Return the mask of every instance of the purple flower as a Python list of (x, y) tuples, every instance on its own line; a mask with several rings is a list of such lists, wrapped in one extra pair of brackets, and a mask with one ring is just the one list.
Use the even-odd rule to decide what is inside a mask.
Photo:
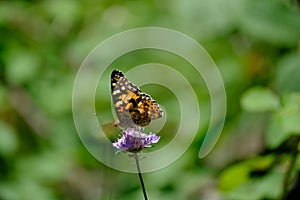
[(149, 135), (144, 133), (140, 132), (140, 130), (136, 130), (135, 128), (128, 128), (122, 131), (122, 137), (115, 142), (114, 141), (113, 146), (121, 150), (134, 153), (138, 152), (147, 147), (151, 147), (151, 145), (158, 142), (160, 138), (161, 137), (151, 133)]

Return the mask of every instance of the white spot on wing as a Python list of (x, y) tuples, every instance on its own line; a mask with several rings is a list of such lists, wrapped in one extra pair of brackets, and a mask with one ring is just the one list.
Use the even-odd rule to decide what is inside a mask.
[(119, 94), (120, 92), (119, 88), (118, 90), (114, 90), (113, 93), (113, 95)]

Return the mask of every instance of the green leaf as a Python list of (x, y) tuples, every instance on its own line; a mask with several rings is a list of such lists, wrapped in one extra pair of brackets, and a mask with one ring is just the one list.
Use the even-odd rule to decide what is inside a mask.
[[(46, 1), (42, 3), (43, 8), (47, 14), (54, 18), (55, 22), (68, 27), (68, 26), (72, 25), (79, 15), (80, 13), (80, 3), (79, 3), (75, 1), (66, 0), (63, 0), (59, 1)], [(60, 11), (64, 10), (63, 11), (63, 12)]]
[(34, 79), (38, 72), (39, 63), (39, 59), (36, 54), (35, 54), (24, 49), (14, 49), (10, 51), (6, 57), (6, 66), (7, 64), (6, 73), (7, 78), (11, 84), (21, 84), (29, 81), (30, 80)]
[[(16, 165), (16, 173), (20, 174), (24, 177), (26, 177), (34, 179), (42, 183), (42, 182), (49, 183), (57, 181), (59, 181), (64, 178), (69, 168), (69, 165), (71, 161), (71, 158), (68, 158), (63, 152), (55, 150), (50, 151), (49, 149), (49, 151), (38, 155), (29, 157), (19, 158)], [(30, 170), (27, 169), (32, 169)]]
[(267, 127), (266, 140), (268, 147), (273, 148), (279, 145), (291, 135), (294, 134), (300, 134), (300, 93), (290, 93), (292, 94), (287, 94), (283, 96), (283, 107), (278, 110), (273, 114)]
[(21, 199), (25, 200), (38, 199), (49, 200), (56, 199), (53, 191), (51, 191), (51, 188), (40, 184), (36, 181), (27, 177), (25, 178), (21, 176), (18, 180), (14, 181), (10, 181), (5, 183), (0, 183), (0, 198), (3, 199)]
[(43, 109), (52, 114), (59, 114), (69, 112), (71, 108), (71, 95), (73, 83), (72, 77), (66, 75), (63, 79), (58, 81), (54, 83), (48, 80), (42, 82), (34, 88), (37, 101), (38, 101), (43, 108)]
[(275, 84), (279, 91), (282, 92), (293, 92), (300, 91), (300, 81), (299, 76), (300, 72), (300, 68), (299, 53), (296, 51), (293, 52), (288, 54), (281, 57), (278, 62), (276, 67), (275, 80)]
[(0, 155), (4, 155), (7, 156), (13, 154), (18, 148), (18, 139), (16, 135), (15, 131), (12, 127), (5, 123), (1, 121), (0, 122)]
[(244, 200), (253, 199), (264, 199), (262, 198), (278, 199), (281, 193), (282, 182), (283, 178), (283, 174), (276, 173), (272, 173), (262, 178), (257, 180), (253, 179), (250, 180), (246, 183), (235, 189), (227, 194), (228, 199)]
[(272, 115), (269, 123), (267, 127), (266, 136), (266, 142), (268, 147), (273, 148), (277, 147), (278, 146), (289, 137), (290, 134), (287, 134), (284, 130), (283, 126), (282, 125), (282, 120), (278, 113), (277, 112)]
[(300, 134), (300, 93), (291, 93), (291, 94), (284, 96), (283, 100), (284, 106), (280, 113), (280, 116), (282, 120), (283, 131), (286, 133), (295, 133)]
[(242, 164), (235, 165), (229, 168), (222, 173), (219, 180), (219, 185), (221, 190), (226, 191), (232, 190), (234, 188), (240, 185), (248, 180), (248, 174), (250, 170), (249, 166), (244, 163)]
[(236, 164), (229, 168), (224, 171), (221, 175), (219, 181), (219, 183), (221, 190), (225, 191), (229, 191), (234, 189), (250, 181), (249, 172), (253, 170), (263, 170), (267, 168), (272, 164), (274, 160), (274, 156), (264, 156), (262, 157), (256, 157), (250, 160), (248, 160), (242, 163)]
[(7, 91), (5, 87), (0, 83), (0, 112), (6, 109), (7, 109), (9, 103), (8, 102), (7, 95)]
[(278, 96), (269, 89), (268, 88), (258, 87), (254, 87), (256, 88), (252, 88), (245, 92), (241, 99), (241, 105), (243, 109), (248, 111), (257, 112), (271, 111), (275, 110), (280, 107), (280, 102)]
[(275, 45), (291, 46), (290, 45), (294, 46), (299, 40), (300, 28), (300, 13), (295, 10), (293, 10), (285, 4), (280, 0), (267, 1), (253, 0), (246, 0), (242, 1), (237, 0), (232, 1), (240, 6), (236, 8), (236, 12), (234, 14), (239, 22), (240, 27), (244, 33), (248, 35), (257, 40), (261, 40)]
[[(191, 33), (197, 34), (197, 37), (202, 37), (211, 38), (215, 36), (228, 31), (233, 26), (232, 21), (232, 14), (230, 6), (228, 6), (228, 2), (222, 1), (199, 1), (195, 0), (187, 1), (180, 1), (176, 1), (172, 6), (175, 8), (174, 11), (178, 17), (177, 23), (182, 27), (190, 30)], [(188, 28), (191, 26), (195, 27), (192, 29)], [(197, 23), (197, 26), (193, 26), (196, 23)]]

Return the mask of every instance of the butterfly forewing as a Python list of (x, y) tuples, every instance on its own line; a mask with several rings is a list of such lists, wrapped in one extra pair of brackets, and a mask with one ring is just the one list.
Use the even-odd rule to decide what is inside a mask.
[(163, 116), (163, 112), (159, 105), (156, 101), (152, 99), (150, 95), (142, 93), (139, 88), (127, 80), (127, 79), (122, 72), (118, 70), (114, 70), (111, 75), (111, 86), (112, 98), (114, 105), (115, 110), (118, 117), (119, 123), (118, 125), (124, 128), (130, 127), (145, 126), (149, 125), (152, 119), (156, 119)]

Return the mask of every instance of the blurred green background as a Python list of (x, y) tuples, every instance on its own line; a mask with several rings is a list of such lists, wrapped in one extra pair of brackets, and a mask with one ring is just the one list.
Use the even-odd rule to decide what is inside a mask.
[[(300, 136), (300, 14), (299, 1), (293, 0), (214, 0), (162, 1), (154, 0), (144, 1), (132, 0), (126, 1), (112, 0), (92, 1), (50, 0), (46, 1), (0, 1), (0, 200), (37, 199), (49, 200), (54, 199), (143, 199), (137, 175), (124, 173), (107, 168), (91, 156), (80, 141), (75, 129), (72, 116), (72, 89), (76, 73), (85, 57), (99, 43), (112, 35), (135, 27), (154, 26), (170, 28), (184, 33), (195, 39), (205, 48), (215, 61), (224, 79), (227, 97), (227, 114), (225, 126), (220, 139), (211, 153), (203, 159), (198, 159), (198, 152), (206, 129), (199, 129), (199, 133), (189, 150), (179, 160), (163, 170), (145, 174), (144, 177), (149, 199), (196, 199), (215, 200), (230, 199), (234, 200), (251, 199), (296, 199), (300, 186), (300, 160), (298, 155)], [(178, 60), (158, 52), (152, 53), (150, 59), (145, 51), (143, 55), (135, 54), (115, 62), (127, 68), (139, 64), (156, 61), (161, 60), (171, 66), (178, 66)], [(199, 103), (209, 102), (207, 94), (198, 91)], [(171, 94), (158, 97), (166, 105)], [(190, 81), (196, 83), (197, 79), (190, 76)], [(155, 90), (151, 91), (144, 89), (152, 94)]]

